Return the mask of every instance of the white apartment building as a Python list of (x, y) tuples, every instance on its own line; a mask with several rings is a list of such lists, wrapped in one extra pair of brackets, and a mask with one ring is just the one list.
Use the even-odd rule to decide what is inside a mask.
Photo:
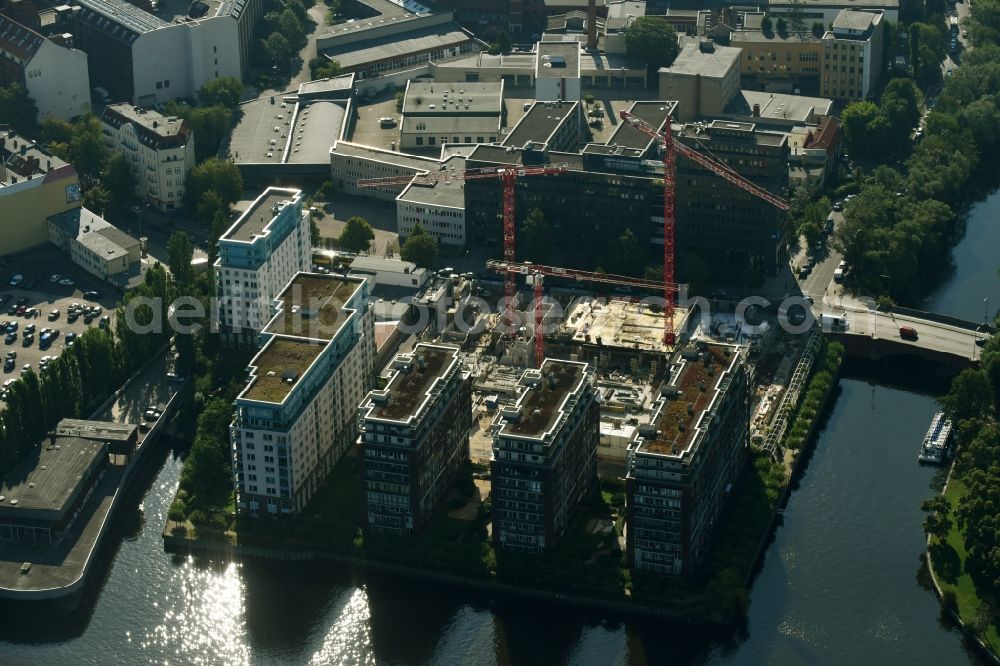
[(60, 35), (49, 39), (5, 16), (0, 15), (0, 82), (21, 84), (37, 105), (40, 119), (50, 116), (66, 120), (90, 111), (90, 91), (87, 56), (84, 52), (72, 47), (72, 40), (65, 40)]
[(224, 343), (232, 347), (258, 347), (258, 335), (271, 318), (273, 300), (297, 273), (308, 270), (311, 264), (311, 237), (308, 211), (304, 211), (301, 191), (271, 187), (264, 191), (219, 239), (219, 257), (215, 263), (216, 292), (218, 299), (218, 329)]
[(535, 101), (576, 101), (581, 99), (581, 46), (577, 41), (565, 42), (538, 42), (535, 57)]
[(302, 510), (336, 463), (357, 438), (357, 407), (374, 384), (375, 370), (374, 314), (370, 302), (370, 283), (364, 278), (302, 273), (293, 276), (279, 296), (275, 314), (261, 333), (263, 347), (250, 363), (250, 380), (236, 401), (236, 416), (230, 428), (238, 511), (252, 516), (291, 517)]
[(362, 189), (355, 184), (358, 179), (379, 178), (412, 175), (423, 172), (439, 171), (443, 163), (440, 159), (406, 154), (344, 141), (335, 141), (330, 149), (331, 178), (335, 191), (389, 201), (395, 200), (406, 185), (390, 185)]
[(75, 263), (102, 280), (114, 281), (116, 277), (133, 271), (138, 274), (141, 257), (141, 246), (140, 241), (114, 226), (95, 213), (82, 206), (48, 218), (49, 241), (66, 252)]
[(143, 109), (126, 104), (111, 104), (106, 107), (101, 119), (105, 145), (109, 150), (122, 152), (128, 160), (136, 180), (136, 194), (161, 210), (170, 210), (181, 206), (186, 176), (195, 165), (195, 154), (194, 133), (185, 120), (175, 117), (167, 117), (153, 110)]

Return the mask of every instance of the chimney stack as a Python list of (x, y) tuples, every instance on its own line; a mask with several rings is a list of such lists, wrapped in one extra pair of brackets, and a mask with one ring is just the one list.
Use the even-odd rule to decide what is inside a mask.
[(588, 6), (587, 29), (587, 49), (596, 50), (598, 45), (597, 28), (596, 0), (589, 0)]
[(760, 117), (760, 106), (758, 103), (754, 103), (752, 113), (753, 117)]

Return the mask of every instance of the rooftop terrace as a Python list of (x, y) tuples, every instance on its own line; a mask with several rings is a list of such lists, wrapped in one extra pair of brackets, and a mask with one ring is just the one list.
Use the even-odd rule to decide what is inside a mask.
[[(561, 410), (569, 396), (579, 389), (584, 380), (586, 364), (552, 359), (546, 359), (541, 366), (541, 377), (534, 386), (529, 384), (516, 403), (521, 410), (518, 418), (506, 420), (499, 433), (524, 437), (541, 438), (556, 425)], [(522, 382), (531, 376), (526, 372)]]
[(330, 275), (298, 273), (277, 298), (282, 302), (282, 308), (268, 324), (264, 330), (269, 333), (329, 340), (334, 338), (346, 322), (349, 314), (341, 312), (344, 305), (363, 284), (362, 280)]
[(267, 227), (279, 212), (276, 208), (281, 202), (290, 202), (299, 194), (299, 190), (274, 188), (268, 189), (259, 197), (252, 204), (222, 236), (220, 240), (228, 240), (244, 242), (251, 242), (258, 236), (262, 235)]
[(653, 454), (683, 455), (689, 448), (697, 431), (696, 427), (702, 415), (710, 406), (715, 395), (715, 390), (725, 371), (732, 365), (734, 358), (732, 354), (727, 355), (724, 347), (709, 344), (699, 357), (684, 360), (679, 371), (664, 388), (668, 394), (655, 422), (656, 436), (643, 438), (642, 450)]
[(375, 418), (399, 421), (407, 421), (418, 413), (426, 400), (436, 380), (444, 376), (458, 359), (458, 351), (456, 347), (423, 344), (415, 346), (412, 356), (399, 354), (393, 364), (397, 369), (384, 390), (380, 392), (373, 392), (371, 400), (375, 403), (370, 415)]
[(271, 339), (249, 364), (254, 369), (254, 378), (240, 397), (251, 400), (273, 403), (282, 403), (325, 347), (322, 343), (302, 338), (292, 338), (276, 336)]

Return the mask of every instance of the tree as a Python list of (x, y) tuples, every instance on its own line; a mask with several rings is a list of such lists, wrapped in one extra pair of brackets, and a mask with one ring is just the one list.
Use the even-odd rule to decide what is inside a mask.
[(281, 32), (273, 32), (262, 42), (263, 48), (270, 64), (279, 69), (287, 69), (289, 63), (294, 55), (292, 46), (286, 37)]
[(332, 78), (341, 75), (342, 71), (342, 67), (339, 61), (326, 58), (327, 57), (318, 57), (310, 60), (310, 70), (314, 79)]
[(168, 242), (168, 265), (176, 283), (182, 286), (189, 286), (193, 277), (192, 261), (193, 255), (193, 247), (187, 234), (183, 231), (178, 231), (172, 234)]
[(884, 134), (886, 122), (877, 105), (870, 101), (853, 102), (846, 107), (842, 115), (845, 145), (850, 154), (856, 159), (864, 161), (880, 156), (884, 149)]
[(615, 272), (622, 274), (632, 274), (645, 265), (645, 257), (641, 256), (641, 253), (638, 241), (630, 228), (627, 228), (617, 240), (614, 250)]
[(924, 502), (920, 508), (924, 511), (929, 513), (923, 524), (923, 528), (928, 535), (933, 536), (940, 540), (946, 539), (951, 529), (953, 523), (950, 517), (950, 504), (942, 495), (938, 495), (933, 498)]
[(133, 195), (136, 185), (136, 181), (129, 164), (123, 153), (116, 151), (107, 161), (103, 174), (102, 183), (110, 195), (113, 202), (118, 205), (126, 203)]
[(207, 82), (198, 92), (198, 100), (202, 107), (220, 106), (230, 109), (237, 109), (243, 93), (243, 85), (239, 80), (231, 77), (221, 77)]
[(195, 156), (196, 162), (200, 163), (211, 157), (217, 156), (221, 142), (229, 136), (233, 125), (233, 112), (224, 105), (214, 105), (209, 107), (190, 109), (186, 116), (195, 137)]
[(107, 153), (102, 137), (100, 124), (97, 118), (90, 114), (88, 114), (76, 120), (73, 124), (72, 136), (67, 147), (67, 155), (59, 155), (70, 162), (82, 176), (94, 180), (99, 179)]
[(96, 186), (90, 188), (85, 191), (82, 197), (82, 206), (88, 209), (103, 216), (109, 207), (112, 201), (112, 194), (102, 186)]
[(321, 236), (319, 228), (316, 222), (316, 217), (319, 213), (314, 214), (310, 213), (309, 217), (310, 227), (310, 238), (312, 247), (319, 247), (321, 244)]
[(184, 203), (186, 208), (192, 212), (196, 209), (204, 194), (211, 191), (218, 195), (223, 207), (227, 207), (239, 200), (243, 189), (242, 177), (237, 167), (230, 161), (218, 158), (209, 158), (190, 172), (185, 186)]
[(282, 35), (287, 39), (290, 44), (296, 44), (303, 40), (305, 35), (304, 29), (302, 24), (292, 9), (286, 7), (280, 14), (278, 22), (278, 28)]
[(777, 20), (776, 25), (777, 32), (782, 35), (787, 34), (788, 25), (783, 17), (779, 17)]
[(421, 267), (428, 268), (435, 264), (438, 252), (438, 244), (436, 239), (428, 233), (417, 223), (409, 236), (404, 243), (401, 249), (401, 256), (403, 260), (412, 262)]
[(940, 401), (942, 406), (951, 419), (956, 423), (989, 413), (994, 403), (993, 386), (982, 368), (967, 368), (957, 375), (952, 381), (949, 393), (942, 397)]
[(766, 35), (772, 34), (773, 30), (773, 24), (771, 19), (767, 14), (761, 19), (761, 31)]
[(36, 103), (28, 94), (27, 90), (18, 83), (14, 83), (5, 86), (0, 85), (0, 118), (20, 133), (25, 134), (33, 134), (37, 127), (38, 110)]
[(624, 30), (627, 54), (629, 58), (646, 63), (650, 71), (655, 71), (662, 67), (671, 66), (678, 53), (677, 35), (672, 25), (656, 17), (643, 16), (636, 19)]
[(823, 23), (819, 21), (817, 21), (812, 24), (811, 30), (813, 35), (817, 38), (821, 38), (825, 33), (825, 29)]
[(338, 245), (344, 249), (353, 252), (363, 252), (369, 250), (371, 241), (376, 237), (370, 225), (364, 218), (357, 216), (352, 216), (346, 223), (345, 227), (338, 238)]

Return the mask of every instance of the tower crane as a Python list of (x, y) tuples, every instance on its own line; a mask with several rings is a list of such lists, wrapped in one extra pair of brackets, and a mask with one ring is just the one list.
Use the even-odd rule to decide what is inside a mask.
[(534, 288), (534, 323), (535, 359), (536, 367), (540, 367), (544, 358), (544, 338), (542, 330), (542, 287), (545, 276), (549, 276), (608, 285), (642, 288), (654, 290), (662, 290), (674, 297), (678, 289), (676, 284), (667, 284), (656, 281), (620, 275), (549, 266), (527, 262), (488, 260), (486, 264), (488, 269), (503, 273), (508, 277), (520, 274), (530, 278)]
[[(559, 174), (566, 171), (568, 166), (565, 162), (541, 166), (528, 166), (506, 165), (465, 170), (444, 170), (436, 172), (423, 172), (413, 175), (360, 179), (355, 182), (358, 187), (367, 188), (414, 184), (433, 184), (439, 182), (476, 180), (483, 179), (501, 179), (503, 188), (503, 219), (504, 261), (515, 262), (516, 236), (516, 210), (514, 186), (518, 177)], [(506, 272), (504, 285), (505, 303), (504, 319), (509, 333), (512, 327), (513, 317), (513, 303), (516, 292), (514, 273)]]
[(622, 120), (649, 137), (658, 141), (661, 148), (664, 168), (664, 255), (663, 266), (664, 274), (663, 293), (665, 302), (664, 321), (664, 344), (672, 345), (675, 341), (674, 318), (674, 297), (677, 290), (671, 288), (675, 283), (675, 222), (676, 157), (678, 153), (706, 169), (784, 211), (790, 210), (788, 202), (749, 181), (727, 165), (703, 154), (674, 139), (669, 119), (661, 133), (654, 126), (628, 111), (623, 110), (618, 114)]

